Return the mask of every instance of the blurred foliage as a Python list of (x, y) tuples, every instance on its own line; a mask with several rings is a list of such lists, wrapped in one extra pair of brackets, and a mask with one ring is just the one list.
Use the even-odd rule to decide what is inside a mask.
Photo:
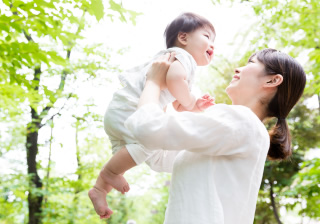
[(308, 85), (306, 91), (307, 94), (320, 94), (320, 29), (320, 6), (318, 0), (290, 0), (286, 1), (266, 0), (259, 0), (252, 3), (253, 8), (259, 19), (256, 26), (258, 37), (253, 41), (252, 49), (263, 48), (267, 47), (271, 45), (278, 49), (288, 52), (292, 57), (301, 57), (301, 60), (307, 58), (303, 66), (309, 79)]
[[(130, 22), (134, 24), (137, 13), (123, 8), (121, 4), (111, 0), (104, 3), (100, 0), (85, 0), (23, 1), (3, 0), (1, 4), (0, 27), (0, 158), (10, 158), (7, 162), (14, 165), (5, 173), (1, 173), (0, 186), (0, 223), (28, 223), (28, 196), (30, 189), (34, 195), (43, 196), (41, 223), (106, 223), (113, 224), (126, 223), (130, 218), (140, 224), (147, 223), (163, 223), (168, 197), (170, 175), (164, 174), (156, 175), (149, 189), (145, 189), (146, 177), (151, 175), (149, 168), (142, 166), (134, 169), (134, 174), (128, 174), (128, 181), (138, 187), (142, 193), (123, 196), (112, 190), (107, 199), (110, 206), (115, 212), (111, 219), (101, 221), (95, 213), (87, 194), (105, 161), (111, 156), (108, 143), (104, 135), (100, 137), (102, 117), (94, 113), (94, 102), (83, 103), (76, 95), (84, 82), (94, 85), (98, 85), (107, 81), (98, 75), (101, 70), (114, 72), (119, 70), (109, 63), (109, 55), (102, 44), (84, 45), (82, 41), (84, 32), (90, 25), (107, 18), (115, 21)], [(247, 52), (241, 52), (242, 60), (224, 58), (218, 55), (206, 74), (202, 74), (199, 84), (201, 90), (215, 96), (217, 103), (231, 103), (224, 90), (230, 81), (236, 67), (242, 66), (253, 52), (266, 47), (273, 47), (285, 52), (301, 61), (308, 76), (307, 88), (304, 95), (298, 104), (290, 114), (288, 121), (292, 136), (293, 155), (290, 160), (281, 162), (267, 161), (258, 200), (255, 218), (255, 224), (273, 224), (278, 222), (274, 215), (276, 210), (281, 220), (286, 219), (278, 212), (281, 206), (298, 213), (302, 217), (308, 217), (316, 220), (320, 220), (319, 197), (320, 162), (318, 158), (308, 160), (307, 156), (310, 150), (320, 150), (320, 123), (319, 108), (309, 107), (308, 103), (311, 97), (319, 97), (320, 87), (320, 68), (319, 35), (320, 19), (319, 2), (315, 0), (290, 0), (284, 1), (268, 0), (240, 1), (251, 6), (256, 16), (256, 21), (250, 32), (254, 36)], [(37, 122), (41, 124), (40, 134), (47, 142), (37, 142), (42, 156), (37, 158), (37, 165), (43, 186), (39, 188), (29, 188), (25, 157), (26, 124), (35, 121), (30, 118), (31, 108), (39, 115)], [(52, 160), (50, 166), (46, 160), (52, 146), (52, 153), (69, 149), (57, 140), (60, 125), (55, 124), (68, 120), (78, 136), (69, 141), (77, 142), (74, 161), (70, 161), (75, 167), (74, 172), (61, 174), (56, 172), (56, 161)], [(49, 138), (47, 128), (53, 128), (54, 135)], [(266, 124), (269, 128), (276, 122), (271, 119)], [(213, 1), (216, 8), (222, 1)], [(40, 77), (35, 71), (40, 68)], [(46, 108), (52, 108), (49, 112)]]
[[(320, 219), (319, 199), (320, 187), (318, 184), (319, 176), (316, 171), (320, 170), (318, 159), (308, 160), (305, 155), (309, 153), (309, 150), (320, 150), (320, 109), (313, 107), (308, 109), (307, 102), (312, 96), (320, 101), (320, 29), (320, 8), (319, 1), (315, 0), (292, 0), (286, 1), (264, 0), (252, 2), (253, 8), (259, 19), (256, 26), (259, 35), (252, 41), (252, 50), (268, 47), (273, 47), (288, 53), (302, 63), (308, 78), (308, 80), (305, 92), (300, 102), (290, 114), (288, 121), (292, 136), (292, 145), (294, 153), (290, 160), (279, 163), (267, 162), (263, 179), (264, 179), (261, 189), (262, 192), (270, 191), (270, 183), (274, 183), (273, 186), (274, 196), (277, 201), (277, 207), (285, 206), (288, 209), (294, 209), (298, 208), (299, 213), (302, 217), (306, 216), (319, 221)], [(296, 202), (293, 203), (286, 199), (291, 199)], [(306, 203), (305, 207), (300, 205)]]
[[(77, 116), (82, 116), (82, 121), (88, 121), (85, 125), (98, 119), (101, 127), (102, 119), (92, 112), (94, 105), (79, 105), (77, 94), (83, 83), (94, 82), (102, 71), (114, 71), (118, 69), (109, 64), (109, 56), (103, 44), (83, 44), (84, 33), (92, 25), (103, 19), (117, 20), (135, 23), (135, 19), (138, 13), (123, 8), (121, 4), (111, 0), (103, 4), (102, 0), (55, 0), (51, 1), (37, 0), (33, 1), (3, 0), (0, 4), (0, 109), (0, 120), (1, 124), (0, 139), (0, 156), (8, 159), (12, 155), (25, 155), (12, 161), (19, 169), (8, 169), (3, 172), (9, 172), (1, 179), (6, 181), (1, 187), (0, 223), (79, 223), (75, 217), (85, 224), (86, 214), (92, 213), (92, 207), (82, 198), (87, 198), (86, 193), (94, 171), (88, 168), (86, 163), (81, 160), (82, 156), (78, 144), (76, 153), (77, 167), (76, 174), (57, 177), (51, 173), (54, 163), (50, 161), (51, 149), (56, 150), (60, 148), (55, 145), (54, 136), (45, 143), (39, 141), (38, 135), (46, 135), (46, 128), (54, 126), (53, 120), (71, 112)], [(43, 160), (43, 153), (50, 147), (48, 166)], [(76, 132), (82, 131), (80, 122), (75, 122)], [(90, 108), (87, 114), (79, 114), (84, 108)], [(78, 211), (84, 208), (86, 212), (78, 216)], [(72, 116), (68, 115), (64, 119), (72, 120)], [(97, 139), (91, 145), (97, 145)]]

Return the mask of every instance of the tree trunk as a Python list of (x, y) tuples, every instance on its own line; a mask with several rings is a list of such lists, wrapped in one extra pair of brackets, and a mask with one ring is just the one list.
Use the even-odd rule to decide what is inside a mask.
[[(78, 174), (77, 180), (77, 184), (75, 186), (75, 194), (73, 200), (74, 215), (78, 213), (79, 193), (83, 190), (81, 184), (82, 172), (82, 168), (80, 159), (80, 151), (78, 137), (79, 132), (80, 118), (76, 118), (77, 120), (75, 125), (76, 131), (75, 135), (76, 153), (77, 165), (77, 169), (76, 173)], [(67, 224), (74, 224), (75, 222), (75, 221), (72, 217)]]
[[(76, 179), (80, 180), (82, 175), (80, 174), (82, 173), (81, 170), (82, 166), (81, 168), (80, 153), (80, 151), (78, 138), (79, 130), (80, 121), (79, 120), (81, 119), (77, 118), (75, 138), (76, 148), (76, 154), (77, 164), (77, 168), (78, 178)], [(80, 192), (80, 188), (79, 190), (77, 187), (76, 194)]]
[[(40, 120), (39, 116), (35, 110), (30, 105), (31, 111), (31, 122), (27, 126), (26, 143), (27, 157), (27, 161), (29, 180), (28, 209), (29, 207), (29, 224), (40, 224), (42, 219), (41, 216), (41, 209), (43, 198), (41, 191), (42, 187), (42, 183), (37, 171), (37, 164), (36, 159), (38, 151), (38, 135), (40, 124)], [(39, 82), (33, 89), (37, 91), (39, 88), (41, 69), (36, 67), (34, 74), (34, 79), (35, 83)]]
[(319, 110), (319, 115), (320, 113), (320, 92), (318, 95)]
[[(32, 106), (30, 106), (31, 110), (31, 122), (27, 126), (26, 143), (27, 161), (29, 180), (28, 208), (29, 210), (29, 220), (28, 224), (42, 224), (42, 217), (41, 208), (43, 200), (42, 186), (42, 182), (39, 176), (38, 176), (36, 159), (38, 151), (38, 136), (39, 130), (42, 126), (41, 123), (42, 119), (49, 111), (53, 107), (48, 105), (43, 110), (40, 115), (36, 112)], [(41, 67), (39, 67), (34, 69), (34, 76), (33, 80), (35, 85), (33, 90), (38, 91), (40, 85)], [(59, 90), (63, 92), (66, 77), (68, 73), (65, 69), (62, 74), (59, 86)], [(30, 42), (34, 42), (30, 34), (29, 36), (24, 30), (23, 32), (26, 38)], [(67, 59), (70, 59), (71, 49), (67, 49)], [(55, 100), (51, 102), (52, 106), (56, 100)]]
[(37, 171), (37, 165), (36, 158), (38, 151), (38, 128), (40, 124), (39, 121), (38, 116), (33, 108), (31, 108), (31, 115), (32, 121), (28, 124), (27, 129), (27, 133), (26, 137), (27, 137), (26, 143), (27, 155), (27, 161), (29, 180), (28, 209), (29, 207), (29, 224), (41, 224), (41, 208), (43, 197), (43, 195), (39, 192), (42, 188), (42, 183)]
[(275, 199), (274, 201), (274, 196), (273, 187), (272, 180), (270, 180), (270, 195), (271, 203), (273, 210), (275, 218), (276, 219), (278, 224), (282, 224), (281, 220), (280, 220), (276, 206)]
[(52, 124), (51, 125), (50, 133), (49, 148), (48, 164), (47, 166), (46, 183), (45, 188), (46, 196), (45, 194), (44, 201), (45, 205), (47, 205), (48, 198), (48, 194), (47, 193), (49, 190), (49, 180), (51, 168), (51, 160), (52, 148), (53, 132), (54, 123), (53, 119), (54, 119), (52, 116), (51, 120)]

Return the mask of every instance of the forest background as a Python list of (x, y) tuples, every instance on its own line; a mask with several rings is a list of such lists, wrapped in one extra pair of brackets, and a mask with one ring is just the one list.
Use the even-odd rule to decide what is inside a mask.
[[(50, 223), (101, 223), (118, 224), (133, 220), (138, 224), (163, 223), (170, 183), (170, 174), (156, 173), (144, 165), (133, 169), (125, 175), (131, 186), (131, 191), (124, 196), (114, 191), (108, 197), (109, 205), (115, 212), (110, 220), (99, 220), (86, 193), (94, 183), (100, 169), (111, 156), (110, 144), (103, 129), (103, 115), (113, 92), (121, 87), (117, 79), (117, 74), (126, 69), (144, 62), (164, 47), (163, 32), (167, 24), (181, 12), (192, 11), (208, 18), (216, 27), (215, 56), (212, 64), (197, 71), (197, 93), (208, 92), (216, 98), (217, 103), (231, 103), (224, 91), (230, 81), (236, 67), (244, 65), (250, 54), (263, 48), (274, 47), (296, 58), (304, 67), (309, 80), (303, 97), (287, 119), (291, 130), (294, 153), (289, 161), (279, 162), (267, 161), (255, 213), (255, 224), (287, 224), (320, 223), (320, 85), (320, 8), (318, 0), (259, 0), (255, 1), (217, 0), (185, 1), (127, 0), (50, 0), (1, 0), (0, 5), (0, 181), (0, 224), (27, 223), (31, 224)], [(271, 126), (275, 120), (269, 120), (266, 125)]]

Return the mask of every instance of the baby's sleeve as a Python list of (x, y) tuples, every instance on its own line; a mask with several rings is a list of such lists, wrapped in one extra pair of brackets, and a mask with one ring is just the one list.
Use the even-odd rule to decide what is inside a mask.
[(189, 89), (191, 90), (192, 85), (194, 77), (195, 69), (196, 69), (196, 65), (194, 61), (191, 57), (191, 56), (186, 55), (181, 53), (179, 53), (174, 57), (181, 63), (185, 69), (187, 74), (186, 80), (188, 81)]

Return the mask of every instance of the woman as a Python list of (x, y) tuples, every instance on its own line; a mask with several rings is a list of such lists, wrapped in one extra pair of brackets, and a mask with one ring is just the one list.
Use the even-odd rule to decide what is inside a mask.
[[(158, 151), (158, 158), (153, 162), (159, 170), (173, 166), (170, 195), (164, 223), (169, 224), (205, 224), (209, 223), (220, 224), (244, 224), (253, 223), (256, 202), (266, 158), (281, 160), (291, 155), (290, 134), (285, 120), (290, 111), (302, 95), (306, 81), (306, 76), (301, 66), (289, 56), (274, 49), (265, 49), (254, 54), (250, 57), (246, 66), (236, 69), (233, 78), (226, 91), (233, 105), (217, 104), (208, 109), (206, 113), (199, 114), (184, 112), (172, 115), (164, 113), (158, 105), (160, 91), (165, 88), (165, 74), (174, 57), (167, 55), (154, 64), (149, 72), (146, 84), (140, 99), (138, 110), (126, 121), (126, 125), (143, 146), (151, 150), (164, 149)], [(269, 117), (275, 117), (279, 120), (269, 134), (262, 122)]]

